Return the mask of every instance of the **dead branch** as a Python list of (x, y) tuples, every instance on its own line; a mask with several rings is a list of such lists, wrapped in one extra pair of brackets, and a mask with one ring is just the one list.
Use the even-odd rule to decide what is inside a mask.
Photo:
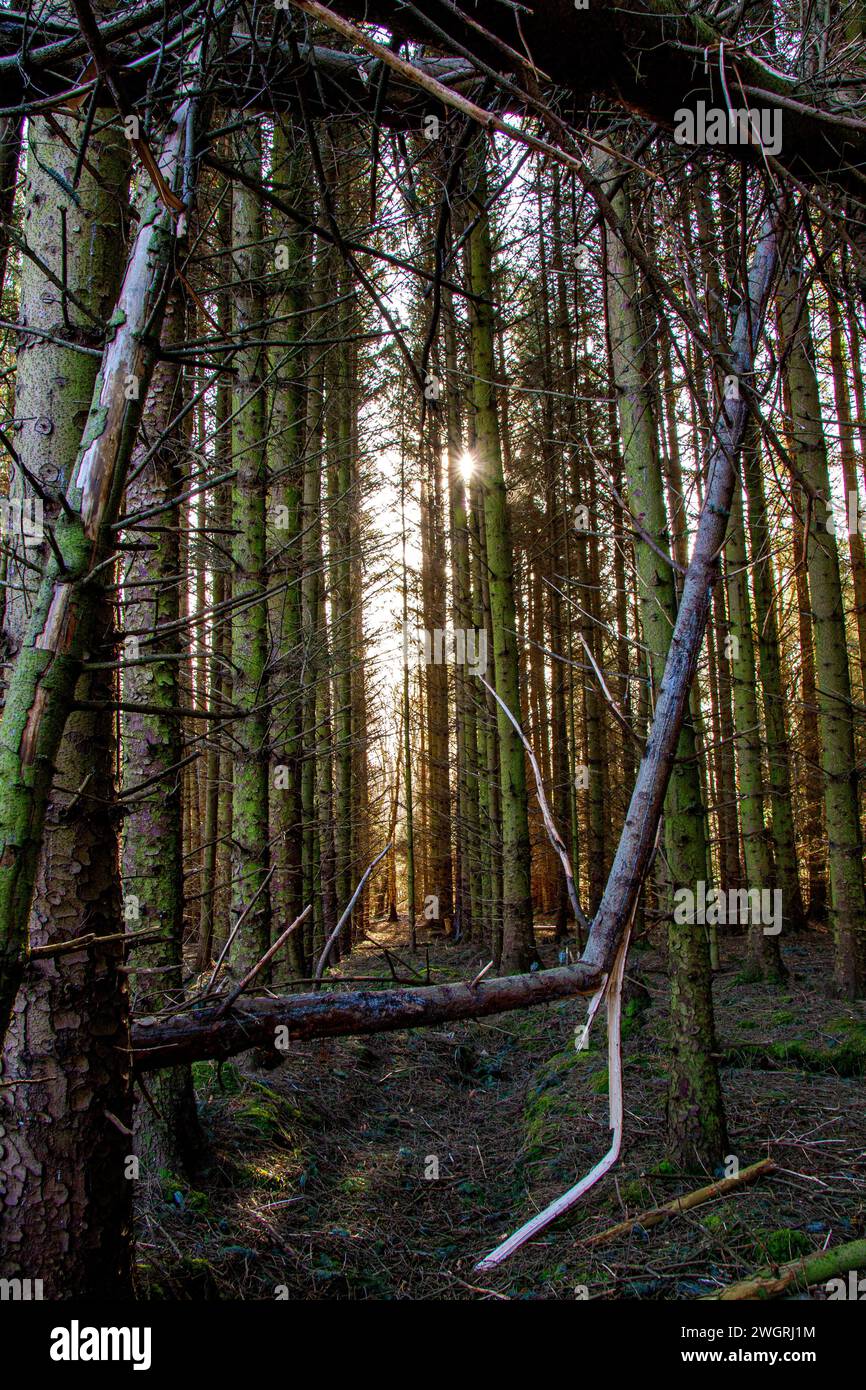
[(348, 904), (327, 941), (314, 973), (314, 977), (318, 982), (321, 978), (331, 950), (351, 912), (365, 884), (373, 870), (380, 861), (393, 846), (389, 843), (376, 857), (367, 868), (361, 878)]
[(628, 1220), (623, 1221), (593, 1236), (585, 1243), (588, 1248), (610, 1242), (621, 1236), (630, 1234), (637, 1226), (647, 1230), (663, 1223), (670, 1217), (678, 1215), (737, 1188), (752, 1182), (774, 1170), (776, 1165), (769, 1159), (765, 1159), (744, 1169), (738, 1174), (702, 1187), (657, 1207), (649, 1209)]
[(713, 1300), (725, 1301), (775, 1298), (784, 1293), (806, 1288), (861, 1268), (866, 1264), (866, 1240), (861, 1239), (826, 1251), (803, 1257), (776, 1268), (767, 1267), (759, 1271), (749, 1279), (728, 1286), (718, 1293), (707, 1297)]
[(262, 957), (244, 977), (217, 1010), (217, 1017), (223, 1016), (266, 964), (271, 960), (293, 931), (305, 921), (312, 909), (311, 903), (303, 911), (279, 937)]
[(478, 679), (504, 712), (522, 741), (534, 773), (538, 799), (547, 833), (553, 847), (561, 861), (566, 880), (569, 897), (576, 921), (584, 932), (589, 935), (590, 927), (578, 901), (570, 859), (564, 843), (555, 824), (547, 801), (540, 769), (532, 748), (518, 721), (493, 688), (479, 675)]
[(245, 1001), (242, 1016), (217, 1017), (215, 1007), (192, 1009), (182, 1016), (136, 1019), (132, 1032), (133, 1063), (138, 1070), (151, 1071), (185, 1061), (226, 1058), (259, 1046), (273, 1045), (275, 1027), (285, 1027), (293, 1040), (386, 1032), (508, 1012), (574, 996), (594, 994), (600, 983), (600, 971), (579, 962), (575, 965), (488, 980), (471, 986), (465, 983), (387, 990), (308, 993)]

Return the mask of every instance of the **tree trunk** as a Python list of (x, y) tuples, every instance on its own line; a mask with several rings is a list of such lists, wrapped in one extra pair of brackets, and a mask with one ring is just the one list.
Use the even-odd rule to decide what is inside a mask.
[[(265, 702), (268, 653), (268, 610), (263, 598), (266, 587), (266, 470), (265, 352), (260, 343), (265, 312), (262, 248), (263, 227), (260, 197), (247, 186), (237, 182), (232, 193), (232, 234), (234, 277), (232, 292), (232, 331), (236, 338), (251, 337), (253, 344), (240, 346), (233, 359), (235, 365), (232, 439), (233, 467), (238, 471), (232, 487), (232, 520), (233, 600), (250, 599), (248, 605), (237, 604), (232, 611), (232, 700), (240, 717), (232, 726), (232, 926), (248, 912), (231, 949), (231, 968), (239, 978), (255, 965), (270, 946), (271, 904), (267, 881), (270, 866), (268, 724)], [(253, 179), (262, 178), (261, 128), (253, 121), (233, 135), (236, 166)]]
[[(741, 487), (737, 484), (733, 499), (726, 551), (726, 575), (730, 620), (729, 661), (733, 686), (739, 783), (739, 799), (747, 889), (770, 889), (774, 884), (774, 871), (771, 859), (764, 816), (764, 788), (754, 646), (749, 592), (744, 518)], [(766, 934), (761, 921), (749, 920), (749, 963), (747, 973), (750, 978), (780, 981), (786, 976), (779, 952), (778, 936)], [(744, 446), (743, 455), (755, 448), (754, 439), (749, 437)]]
[[(473, 345), (473, 398), (479, 477), (483, 493), (487, 570), (489, 582), (496, 692), (517, 720), (520, 716), (519, 669), (511, 528), (502, 461), (495, 392), (494, 325), (491, 242), (481, 141), (477, 146), (477, 179), (471, 199), (478, 218), (469, 237), (467, 268), (473, 294), (471, 317)], [(531, 892), (531, 864), (524, 748), (506, 713), (497, 707), (502, 847), (502, 968), (516, 972), (527, 970), (537, 958), (533, 930)]]
[(795, 274), (788, 275), (779, 291), (779, 322), (786, 358), (785, 368), (791, 405), (793, 448), (799, 472), (820, 500), (808, 526), (807, 557), (815, 651), (816, 677), (832, 918), (836, 946), (833, 987), (838, 995), (850, 999), (861, 996), (866, 982), (866, 901), (863, 878), (863, 847), (858, 805), (851, 691), (843, 594), (835, 536), (828, 530), (830, 483), (806, 296)]
[[(663, 558), (668, 552), (668, 529), (656, 432), (643, 351), (644, 335), (640, 319), (639, 286), (635, 266), (620, 239), (607, 237), (607, 289), (611, 341), (630, 509), (638, 530), (652, 539), (655, 549), (638, 535), (635, 547), (640, 589), (642, 634), (649, 651), (654, 684), (659, 693), (667, 676), (666, 661), (677, 608), (672, 566)], [(717, 1066), (708, 942), (704, 924), (671, 921), (667, 932), (671, 975), (671, 1046), (667, 1118), (669, 1148), (679, 1163), (715, 1168), (726, 1146), (725, 1120)], [(685, 711), (665, 801), (665, 847), (674, 887), (697, 891), (697, 884), (708, 879), (708, 864), (700, 781), (696, 762), (693, 727)], [(624, 190), (614, 196), (614, 205), (627, 226), (630, 212)]]
[[(115, 1297), (130, 1289), (129, 1242), (133, 1185), (126, 1167), (131, 1150), (132, 1099), (125, 1045), (128, 1039), (128, 999), (121, 944), (115, 943), (30, 961), (16, 1004), (4, 1055), (2, 1113), (4, 1203), (0, 1225), (4, 1275), (42, 1278), (46, 1297)], [(30, 946), (59, 945), (85, 933), (111, 936), (122, 930), (114, 776), (114, 718), (107, 705), (116, 695), (114, 606), (98, 584), (89, 595), (88, 648), (103, 668), (69, 679), (66, 694), (107, 703), (102, 712), (74, 713), (47, 755), (43, 849), (37, 837), (30, 853), (38, 857), (29, 926)], [(31, 249), (59, 279), (63, 270), (76, 301), (63, 298), (37, 264), (25, 256), (21, 271), (20, 323), (81, 346), (100, 347), (119, 284), (117, 209), (126, 206), (129, 148), (118, 126), (108, 123), (92, 137), (75, 199), (64, 192), (48, 171), (55, 170), (71, 186), (80, 121), (60, 115), (54, 125), (39, 117), (30, 121), (23, 233)], [(43, 487), (55, 494), (69, 487), (100, 360), (36, 334), (21, 341), (16, 389), (16, 446), (21, 462)], [(19, 672), (28, 660), (26, 631), (29, 608), (39, 601), (37, 576), (11, 559), (10, 569), (25, 592), (8, 591), (5, 633)], [(14, 676), (3, 721), (6, 734), (18, 708)], [(45, 504), (44, 524), (58, 527), (59, 506)], [(7, 764), (2, 773), (10, 792), (22, 774)], [(16, 469), (15, 492), (32, 497), (32, 488)], [(26, 548), (30, 564), (46, 557), (47, 545)], [(24, 891), (16, 908), (27, 921), (29, 892)]]
[[(176, 503), (139, 530), (130, 533), (146, 547), (132, 553), (124, 572), (127, 587), (123, 613), (124, 639), (123, 701), (164, 709), (162, 714), (125, 711), (122, 717), (123, 785), (128, 801), (124, 825), (122, 863), (125, 916), (129, 930), (160, 929), (160, 940), (140, 945), (133, 954), (132, 1005), (138, 1013), (151, 1013), (182, 1002), (184, 895), (181, 772), (176, 770), (184, 752), (181, 722), (175, 712), (180, 703), (177, 620), (179, 616), (180, 510)], [(168, 503), (182, 491), (184, 438), (174, 420), (183, 403), (182, 375), (176, 360), (158, 363), (142, 416), (141, 441), (134, 457), (133, 473), (151, 447), (154, 455), (126, 490), (127, 514)], [(136, 1108), (136, 1149), (146, 1174), (154, 1179), (160, 1168), (191, 1169), (201, 1145), (190, 1067), (181, 1065), (156, 1075)], [(185, 304), (178, 287), (167, 305), (162, 338), (163, 348), (175, 348), (185, 340)], [(158, 779), (140, 794), (134, 789), (150, 779)], [(160, 628), (176, 629), (160, 636)]]

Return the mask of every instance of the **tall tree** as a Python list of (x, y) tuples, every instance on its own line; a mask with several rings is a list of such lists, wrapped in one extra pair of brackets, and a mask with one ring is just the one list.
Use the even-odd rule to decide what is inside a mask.
[[(497, 695), (516, 720), (520, 715), (519, 670), (511, 527), (503, 468), (495, 390), (495, 321), (491, 234), (487, 206), (487, 184), (482, 143), (477, 142), (469, 200), (474, 222), (467, 244), (467, 276), (473, 297), (471, 301), (473, 403), (478, 473), (484, 506), (486, 572), (488, 578)], [(530, 848), (524, 747), (506, 712), (497, 706), (502, 838), (502, 967), (508, 971), (527, 970), (537, 960), (532, 921)]]
[[(51, 754), (53, 777), (45, 811), (29, 924), (30, 945), (60, 952), (32, 959), (17, 1001), (4, 1055), (3, 1160), (4, 1201), (0, 1224), (6, 1274), (41, 1277), (48, 1297), (111, 1297), (130, 1285), (128, 1241), (133, 1185), (125, 1173), (131, 1146), (132, 1097), (125, 1041), (128, 997), (118, 933), (122, 930), (117, 818), (113, 812), (116, 744), (111, 705), (116, 697), (116, 616), (110, 588), (113, 571), (107, 567), (89, 592), (91, 667), (74, 682), (76, 697), (99, 707), (71, 714), (61, 743)], [(76, 153), (83, 117), (35, 118), (28, 123), (25, 205), (22, 233), (28, 252), (21, 264), (19, 319), (24, 330), (17, 365), (14, 493), (35, 507), (34, 487), (43, 494), (43, 527), (61, 532), (63, 513), (59, 499), (71, 482), (99, 366), (98, 352), (112, 315), (122, 263), (117, 244), (127, 205), (129, 147), (121, 127), (101, 108), (99, 131), (90, 139), (88, 161), (74, 188)], [(47, 533), (39, 546), (22, 547), (10, 563), (4, 632), (8, 648), (19, 664), (26, 662), (27, 627), (39, 605), (37, 561), (50, 554)], [(113, 938), (110, 944), (70, 949), (70, 941), (89, 934)], [(20, 778), (7, 766), (3, 772), (8, 796)], [(6, 716), (14, 715), (14, 688), (7, 691)], [(146, 383), (132, 380), (130, 390), (142, 390)]]
[[(677, 607), (656, 430), (643, 348), (645, 337), (641, 320), (641, 282), (626, 245), (618, 235), (607, 236), (607, 290), (610, 333), (629, 505), (638, 535), (635, 546), (639, 581), (642, 632), (656, 689), (660, 691)], [(708, 941), (704, 925), (672, 919), (667, 930), (671, 974), (671, 1049), (668, 1094), (668, 1144), (680, 1161), (716, 1167), (726, 1144), (725, 1121), (717, 1066)], [(699, 882), (707, 883), (709, 868), (692, 720), (685, 716), (665, 802), (664, 841), (673, 884), (697, 892)], [(631, 226), (627, 192), (621, 187), (612, 200), (623, 226)]]
[[(127, 532), (137, 542), (124, 569), (122, 765), (126, 808), (122, 852), (124, 910), (129, 930), (156, 930), (158, 939), (144, 943), (136, 952), (132, 988), (132, 1005), (142, 1016), (156, 1013), (183, 1000), (184, 859), (181, 763), (184, 749), (179, 709), (183, 702), (179, 679), (180, 508), (176, 500), (182, 491), (185, 441), (176, 420), (183, 403), (183, 376), (176, 358), (158, 364), (143, 412), (140, 441), (126, 495), (126, 515), (143, 518)], [(146, 1173), (153, 1177), (163, 1166), (175, 1171), (193, 1164), (201, 1144), (190, 1068), (181, 1065), (156, 1074), (136, 1110), (137, 1149)], [(166, 309), (162, 344), (170, 352), (185, 340), (185, 303), (178, 284)]]
[(262, 203), (254, 183), (262, 177), (261, 130), (257, 120), (246, 121), (233, 136), (233, 160), (241, 175), (232, 190), (232, 332), (237, 344), (233, 395), (232, 462), (235, 473), (231, 500), (233, 585), (231, 634), (232, 652), (232, 704), (238, 716), (232, 734), (232, 926), (244, 918), (232, 948), (233, 968), (241, 975), (259, 961), (270, 945), (271, 902), (267, 884), (270, 867), (269, 805), (269, 738), (266, 702), (266, 679), (269, 651), (267, 606), (263, 601), (267, 583), (266, 528), (267, 465), (266, 430), (266, 352), (262, 326), (265, 320)]
[(836, 539), (827, 521), (832, 518), (830, 481), (806, 286), (795, 271), (787, 273), (778, 294), (779, 319), (791, 413), (791, 431), (796, 464), (814, 502), (813, 522), (806, 529), (806, 551), (814, 640), (817, 697), (832, 918), (836, 945), (833, 986), (840, 995), (853, 999), (862, 993), (866, 979), (866, 900), (864, 893), (862, 832), (857, 795), (856, 766), (844, 602)]

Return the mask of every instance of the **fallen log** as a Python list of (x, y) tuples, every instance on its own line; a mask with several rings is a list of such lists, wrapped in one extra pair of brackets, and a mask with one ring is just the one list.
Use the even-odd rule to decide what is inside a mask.
[(223, 1059), (255, 1047), (276, 1047), (277, 1028), (287, 1030), (283, 1037), (293, 1041), (311, 1038), (356, 1035), (398, 1030), (507, 1012), (596, 991), (602, 979), (599, 969), (578, 963), (571, 966), (482, 981), (475, 985), (463, 983), (376, 991), (321, 992), (247, 1000), (230, 1015), (220, 1017), (216, 1007), (198, 1009), (170, 1018), (153, 1017), (134, 1020), (132, 1032), (133, 1063), (137, 1071), (148, 1071), (180, 1063), (213, 1058)]
[(647, 1230), (661, 1224), (669, 1218), (690, 1210), (714, 1198), (751, 1182), (773, 1171), (776, 1167), (772, 1160), (765, 1159), (744, 1169), (737, 1175), (722, 1179), (674, 1199), (657, 1207), (649, 1209), (628, 1220), (623, 1221), (589, 1238), (584, 1244), (589, 1248), (610, 1242), (622, 1235), (628, 1235), (637, 1227)]
[(774, 1298), (786, 1292), (795, 1292), (866, 1266), (866, 1240), (860, 1239), (832, 1249), (801, 1257), (778, 1268), (765, 1267), (750, 1278), (727, 1287), (716, 1294), (708, 1295), (708, 1300), (728, 1301), (737, 1300), (758, 1300)]

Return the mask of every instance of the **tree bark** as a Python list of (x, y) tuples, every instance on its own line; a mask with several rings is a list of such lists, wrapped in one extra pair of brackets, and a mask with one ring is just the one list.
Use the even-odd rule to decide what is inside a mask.
[[(234, 184), (232, 196), (232, 234), (234, 277), (232, 293), (232, 333), (242, 344), (235, 355), (232, 439), (233, 467), (238, 471), (232, 487), (232, 522), (233, 600), (251, 600), (232, 609), (232, 701), (241, 717), (232, 728), (232, 927), (256, 898), (231, 948), (231, 966), (238, 979), (254, 966), (270, 946), (271, 902), (267, 880), (270, 867), (269, 804), (269, 733), (266, 706), (266, 685), (269, 650), (267, 604), (263, 599), (267, 584), (266, 551), (266, 505), (267, 471), (266, 448), (265, 351), (258, 341), (265, 316), (262, 249), (263, 229), (261, 201), (249, 186)], [(239, 168), (256, 180), (262, 177), (261, 133), (257, 122), (249, 122), (234, 134), (234, 157)], [(244, 334), (254, 341), (243, 346)]]
[(838, 556), (830, 506), (830, 482), (807, 300), (797, 275), (791, 271), (779, 291), (779, 316), (792, 418), (793, 449), (800, 473), (821, 500), (808, 528), (807, 563), (812, 609), (817, 692), (832, 918), (836, 945), (833, 987), (836, 993), (848, 999), (861, 996), (866, 982), (866, 900), (863, 877), (863, 849), (857, 792), (856, 763), (844, 604)]
[[(496, 693), (518, 720), (520, 716), (519, 674), (513, 555), (509, 514), (496, 405), (491, 237), (486, 202), (483, 143), (476, 141), (475, 184), (472, 190), (472, 206), (478, 218), (470, 235), (467, 267), (473, 295), (471, 314), (473, 345), (473, 400), (479, 476), (483, 493), (487, 568), (489, 583)], [(521, 741), (503, 710), (497, 709), (502, 835), (502, 965), (509, 971), (523, 971), (537, 960), (532, 921), (530, 846), (524, 749)]]
[[(128, 1287), (132, 1184), (125, 1173), (132, 1109), (128, 1058), (128, 999), (121, 943), (113, 943), (31, 961), (17, 997), (5, 1049), (1, 1098), (3, 1208), (0, 1223), (4, 1275), (41, 1277), (47, 1297), (114, 1296)], [(116, 670), (81, 671), (82, 646), (67, 671), (43, 770), (28, 769), (13, 740), (27, 708), (38, 719), (41, 683), (32, 668), (41, 662), (28, 612), (47, 603), (31, 568), (18, 568), (13, 554), (9, 571), (23, 591), (9, 590), (4, 634), (17, 659), (4, 710), (5, 812), (14, 810), (26, 837), (29, 815), (36, 817), (29, 843), (5, 821), (6, 872), (22, 874), (8, 908), (7, 930), (27, 947), (61, 944), (85, 933), (114, 936), (122, 927), (114, 774), (115, 728), (108, 705), (116, 696)], [(122, 263), (117, 253), (118, 211), (126, 206), (130, 151), (119, 127), (109, 123), (93, 136), (75, 198), (62, 191), (50, 169), (71, 185), (80, 121), (62, 116), (59, 129), (42, 119), (30, 121), (23, 233), (28, 245), (62, 282), (63, 264), (73, 299), (65, 299), (33, 260), (22, 260), (20, 322), (78, 347), (99, 347), (117, 293)], [(21, 339), (16, 390), (16, 445), (20, 461), (43, 488), (56, 495), (72, 488), (70, 483), (100, 359), (35, 334)], [(115, 605), (98, 580), (84, 598), (89, 650), (107, 668), (116, 654)], [(98, 712), (68, 714), (73, 694), (107, 704)], [(66, 525), (58, 503), (44, 504), (44, 523), (61, 533)], [(22, 553), (30, 563), (46, 562), (49, 552), (47, 541)], [(31, 484), (16, 469), (14, 494), (33, 497)], [(51, 702), (50, 667), (45, 669), (44, 698)], [(12, 989), (21, 966), (12, 954)]]

